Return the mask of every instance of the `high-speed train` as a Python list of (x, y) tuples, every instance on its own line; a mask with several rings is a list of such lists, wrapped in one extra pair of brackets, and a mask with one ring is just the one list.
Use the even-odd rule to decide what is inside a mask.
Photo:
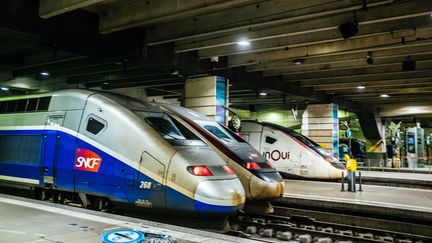
[(0, 180), (3, 186), (24, 185), (34, 189), (41, 197), (45, 197), (50, 193), (60, 200), (70, 196), (81, 199), (84, 206), (91, 208), (102, 209), (110, 202), (120, 207), (129, 206), (154, 210), (182, 212), (190, 215), (225, 216), (233, 214), (245, 204), (245, 192), (241, 183), (237, 176), (221, 157), (191, 131), (173, 119), (156, 104), (142, 102), (128, 97), (102, 92), (83, 90), (64, 90), (56, 92), (0, 99)]
[(254, 201), (262, 201), (275, 199), (281, 197), (284, 191), (284, 185), (283, 178), (261, 154), (244, 140), (232, 132), (227, 128), (206, 116), (194, 111), (179, 106), (166, 104), (162, 105), (168, 112), (172, 112), (172, 116), (180, 122), (192, 130), (216, 150), (221, 157), (226, 161), (239, 177), (245, 189), (247, 200)]
[(291, 178), (296, 177), (316, 179), (340, 179), (343, 171), (345, 176), (347, 173), (343, 165), (322, 147), (305, 136), (292, 130), (275, 124), (255, 121), (243, 120), (241, 127), (241, 136), (254, 147), (261, 152), (264, 157), (270, 161), (273, 165), (284, 177)]

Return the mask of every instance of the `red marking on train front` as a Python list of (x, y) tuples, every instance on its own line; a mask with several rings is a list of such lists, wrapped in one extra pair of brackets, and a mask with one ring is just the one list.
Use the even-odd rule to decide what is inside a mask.
[(102, 159), (99, 155), (94, 152), (93, 151), (82, 148), (78, 148), (77, 150), (75, 164), (74, 169), (77, 170), (82, 170), (91, 172), (95, 172), (97, 173), (101, 164), (102, 160)]

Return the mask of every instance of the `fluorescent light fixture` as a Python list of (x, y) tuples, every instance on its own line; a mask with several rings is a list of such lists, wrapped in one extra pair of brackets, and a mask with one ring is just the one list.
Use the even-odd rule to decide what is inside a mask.
[(380, 97), (384, 98), (388, 98), (390, 96), (386, 94), (381, 94)]
[(356, 89), (365, 89), (365, 86), (360, 85), (356, 87), (358, 88)]
[(267, 93), (264, 91), (260, 91), (259, 94), (261, 96), (267, 96)]
[(7, 87), (1, 87), (0, 89), (3, 91), (8, 91), (10, 89)]
[(44, 71), (39, 74), (44, 77), (48, 77), (50, 75), (49, 72)]
[(241, 46), (246, 46), (250, 45), (250, 42), (246, 40), (241, 40), (243, 41), (238, 41), (237, 44)]
[(300, 58), (298, 59), (294, 59), (293, 62), (294, 64), (299, 65), (303, 64), (304, 63), (304, 59)]

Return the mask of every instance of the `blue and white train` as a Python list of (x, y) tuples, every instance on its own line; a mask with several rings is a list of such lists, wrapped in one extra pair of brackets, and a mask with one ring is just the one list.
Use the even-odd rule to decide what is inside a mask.
[(224, 216), (233, 214), (245, 204), (245, 192), (240, 181), (233, 171), (213, 150), (191, 131), (173, 119), (156, 104), (143, 102), (127, 97), (108, 93), (84, 90), (65, 90), (43, 94), (4, 98), (0, 98), (0, 181), (2, 185), (31, 187), (43, 198), (50, 193), (55, 196), (55, 200), (62, 200), (66, 196), (73, 195), (80, 198), (84, 206), (102, 209), (109, 203), (121, 206), (132, 206), (157, 210), (181, 212), (191, 215), (211, 215)]

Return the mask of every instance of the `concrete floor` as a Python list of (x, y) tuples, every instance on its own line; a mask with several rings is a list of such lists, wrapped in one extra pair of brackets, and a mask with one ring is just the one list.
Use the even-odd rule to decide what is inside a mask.
[(222, 242), (255, 242), (250, 240), (245, 240), (220, 234), (174, 226), (143, 220), (93, 211), (45, 202), (29, 199), (0, 194), (0, 242), (8, 242), (19, 243), (23, 242), (32, 243), (67, 243), (86, 243), (101, 242), (100, 234), (117, 229), (141, 229), (159, 232), (173, 236), (179, 243), (186, 242), (207, 242), (211, 243)]

